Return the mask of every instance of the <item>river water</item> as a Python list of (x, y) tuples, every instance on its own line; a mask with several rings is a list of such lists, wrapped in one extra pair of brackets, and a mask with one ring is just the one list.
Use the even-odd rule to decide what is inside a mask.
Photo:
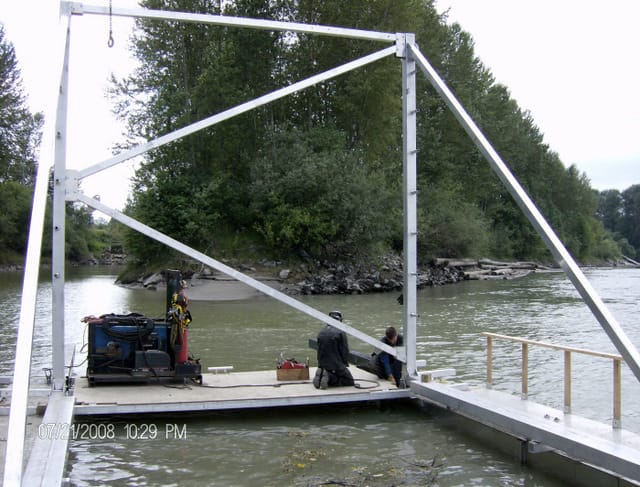
[[(450, 424), (450, 418), (433, 409), (421, 410), (411, 404), (389, 403), (378, 406), (344, 406), (165, 417), (105, 420), (116, 427), (115, 439), (71, 441), (67, 473), (71, 485), (132, 485), (303, 486), (332, 484), (381, 486), (396, 485), (563, 485), (540, 472), (522, 466), (485, 444), (478, 443)], [(486, 339), (479, 334), (486, 331), (613, 353), (615, 348), (562, 272), (537, 273), (514, 281), (473, 281), (422, 290), (418, 294), (418, 330), (417, 359), (426, 359), (429, 368), (455, 368), (457, 381), (479, 386), (485, 381)], [(190, 349), (207, 366), (233, 365), (236, 371), (273, 369), (279, 353), (302, 360), (315, 358), (306, 345), (308, 338), (316, 336), (320, 324), (268, 297), (234, 301), (191, 301), (193, 320), (189, 333)], [(127, 289), (114, 285), (115, 271), (110, 268), (69, 268), (65, 285), (67, 341), (81, 347), (86, 334), (81, 317), (92, 314), (140, 312), (153, 317), (163, 316), (164, 292)], [(586, 269), (586, 275), (636, 347), (640, 346), (639, 305), (640, 269)], [(346, 322), (372, 335), (381, 335), (387, 324), (401, 325), (402, 311), (394, 293), (358, 296), (304, 296), (305, 303), (325, 311), (341, 309)], [(573, 355), (573, 413), (608, 423), (612, 418), (612, 366), (610, 360)], [(562, 410), (563, 392), (563, 352), (531, 347), (529, 362), (529, 398)], [(43, 367), (49, 366), (51, 286), (45, 275), (39, 287), (32, 373), (41, 375)], [(5, 350), (14, 350), (22, 276), (5, 272), (0, 284), (4, 312), (0, 319), (0, 345)], [(494, 345), (494, 388), (517, 394), (520, 389), (520, 346), (496, 341)], [(623, 427), (640, 434), (640, 387), (632, 372), (623, 364)], [(13, 353), (0, 354), (0, 375), (10, 375), (13, 364)], [(370, 347), (351, 338), (351, 348), (368, 353)], [(78, 352), (75, 363), (86, 358)]]

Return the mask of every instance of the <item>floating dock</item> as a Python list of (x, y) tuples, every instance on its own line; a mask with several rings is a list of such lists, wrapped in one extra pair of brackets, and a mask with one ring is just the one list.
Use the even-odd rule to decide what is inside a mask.
[[(210, 374), (203, 374), (203, 385), (190, 382), (185, 384), (163, 383), (89, 386), (85, 380), (80, 380), (76, 386), (74, 416), (84, 416), (184, 412), (199, 412), (292, 406), (329, 404), (386, 400), (411, 397), (410, 389), (398, 389), (387, 381), (355, 367), (349, 367), (356, 382), (357, 387), (332, 387), (325, 390), (315, 388), (311, 380), (293, 381), (277, 381), (275, 370)], [(314, 376), (316, 368), (310, 367), (310, 378)]]
[[(462, 434), (479, 438), (526, 465), (546, 471), (573, 485), (588, 486), (640, 486), (640, 435), (523, 399), (518, 396), (480, 386), (472, 388), (462, 384), (432, 380), (428, 382), (411, 381), (408, 388), (399, 389), (387, 381), (356, 367), (350, 367), (357, 386), (316, 389), (311, 380), (277, 381), (276, 370), (260, 371), (212, 373), (203, 375), (203, 385), (189, 381), (185, 383), (110, 384), (90, 386), (85, 378), (79, 378), (71, 395), (51, 395), (41, 425), (55, 425), (53, 429), (40, 427), (32, 445), (25, 481), (30, 485), (47, 485), (47, 479), (60, 479), (63, 473), (68, 440), (58, 427), (62, 424), (70, 425), (75, 421), (90, 422), (101, 416), (158, 415), (180, 412), (203, 413), (219, 411), (327, 405), (346, 403), (375, 403), (388, 400), (409, 399), (453, 413), (454, 422), (461, 426)], [(422, 372), (421, 377), (438, 377), (440, 371)], [(309, 370), (311, 379), (317, 370), (312, 366)], [(34, 432), (40, 421), (38, 417), (34, 422)]]
[(452, 412), (466, 419), (464, 433), (489, 442), (498, 449), (518, 459), (524, 464), (547, 470), (573, 485), (588, 486), (615, 486), (640, 485), (640, 435), (579, 416), (571, 414), (506, 393), (483, 387), (472, 388), (435, 382), (423, 383), (411, 382), (413, 396)]

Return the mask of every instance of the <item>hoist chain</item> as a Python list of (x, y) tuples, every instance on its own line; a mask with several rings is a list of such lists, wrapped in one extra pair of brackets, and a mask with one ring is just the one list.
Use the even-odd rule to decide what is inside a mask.
[(107, 44), (109, 48), (112, 48), (114, 44), (113, 32), (112, 21), (112, 0), (110, 0), (109, 3), (109, 37), (108, 42)]

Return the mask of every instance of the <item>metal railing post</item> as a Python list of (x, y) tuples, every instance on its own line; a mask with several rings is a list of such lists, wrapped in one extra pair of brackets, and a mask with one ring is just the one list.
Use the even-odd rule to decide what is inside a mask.
[(621, 360), (615, 359), (613, 361), (613, 416), (612, 427), (616, 429), (621, 428)]
[(571, 352), (567, 350), (564, 353), (564, 413), (568, 415), (571, 411), (571, 385), (572, 381), (571, 376)]
[(528, 343), (522, 343), (522, 380), (521, 399), (527, 399), (528, 393)]
[(528, 370), (529, 360), (528, 353), (529, 345), (534, 345), (564, 352), (564, 414), (570, 414), (572, 406), (572, 374), (571, 356), (572, 352), (609, 359), (613, 360), (613, 413), (612, 428), (621, 428), (621, 368), (623, 357), (619, 355), (574, 347), (570, 347), (493, 333), (483, 332), (487, 339), (487, 387), (490, 388), (493, 381), (492, 359), (493, 351), (493, 338), (501, 339), (514, 342), (521, 343), (522, 351), (522, 374), (521, 395), (522, 399), (527, 399), (528, 393)]
[(487, 388), (491, 388), (493, 383), (492, 372), (492, 365), (493, 345), (493, 341), (491, 336), (487, 336), (487, 362), (486, 366), (487, 370), (487, 377), (486, 382)]

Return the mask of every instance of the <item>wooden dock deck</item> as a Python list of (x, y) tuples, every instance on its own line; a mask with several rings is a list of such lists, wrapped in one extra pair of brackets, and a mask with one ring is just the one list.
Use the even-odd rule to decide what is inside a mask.
[(74, 415), (79, 416), (184, 412), (205, 412), (209, 411), (306, 405), (317, 405), (338, 403), (375, 401), (411, 397), (410, 389), (398, 389), (387, 381), (355, 367), (349, 367), (358, 387), (331, 387), (325, 390), (315, 388), (311, 382), (317, 368), (310, 367), (310, 380), (300, 381), (277, 381), (275, 370), (210, 374), (204, 374), (202, 386), (192, 382), (186, 384), (164, 383), (130, 384), (102, 384), (90, 388), (85, 378), (76, 381)]

